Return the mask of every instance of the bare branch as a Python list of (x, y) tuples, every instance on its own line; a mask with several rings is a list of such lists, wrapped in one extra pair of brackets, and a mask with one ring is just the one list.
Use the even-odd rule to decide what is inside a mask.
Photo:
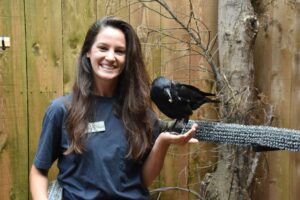
[(167, 19), (172, 19), (172, 17), (165, 15), (158, 11), (148, 6), (147, 5), (146, 3), (152, 2), (156, 2), (156, 0), (146, 1), (142, 0), (138, 0), (143, 6), (152, 11), (158, 14), (162, 17), (166, 18)]
[(194, 15), (194, 13), (191, 0), (189, 0), (189, 6), (190, 4), (189, 8), (190, 10), (189, 15), (189, 19), (187, 25), (187, 27), (190, 27), (192, 19)]
[(165, 192), (171, 190), (178, 190), (190, 193), (192, 194), (201, 200), (203, 199), (204, 200), (204, 198), (202, 198), (200, 194), (195, 191), (191, 189), (179, 187), (161, 187), (163, 188), (159, 188), (151, 190), (150, 193), (155, 193), (160, 192), (158, 193)]
[(211, 52), (211, 51), (216, 43), (218, 35), (216, 34), (212, 40), (209, 40), (208, 47), (207, 46), (207, 51)]
[[(211, 67), (217, 81), (218, 88), (222, 87), (222, 78), (217, 65), (216, 65), (212, 56), (208, 50), (209, 42), (205, 47), (203, 44), (201, 40), (200, 30), (198, 24), (199, 22), (208, 30), (208, 29), (206, 25), (202, 21), (202, 20), (196, 18), (194, 14), (192, 3), (193, 2), (189, 1), (190, 5), (190, 11), (189, 20), (187, 24), (180, 20), (175, 13), (164, 0), (137, 0), (141, 3), (146, 7), (151, 10), (163, 17), (167, 18), (168, 19), (172, 19), (180, 25), (181, 28), (187, 32), (192, 40), (188, 43), (185, 41), (178, 38), (176, 38), (170, 34), (161, 33), (165, 36), (175, 39), (184, 43), (185, 44), (194, 44), (203, 51), (201, 54), (204, 58), (205, 57), (208, 63)], [(148, 6), (145, 4), (150, 2), (155, 2), (159, 4), (162, 8), (164, 8), (170, 16), (167, 16)], [(191, 27), (191, 24), (193, 20), (194, 20), (197, 26), (197, 31)], [(208, 31), (208, 35), (210, 39), (210, 32)]]

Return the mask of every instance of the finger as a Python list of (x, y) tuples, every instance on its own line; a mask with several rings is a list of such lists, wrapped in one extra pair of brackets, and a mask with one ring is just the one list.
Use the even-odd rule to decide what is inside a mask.
[(196, 130), (198, 128), (198, 124), (194, 123), (191, 128), (192, 129)]
[(184, 135), (188, 136), (191, 135), (191, 137), (195, 134), (196, 130), (196, 128), (199, 126), (197, 124), (193, 124), (193, 125), (190, 130), (185, 133)]
[(191, 143), (197, 143), (200, 141), (196, 140), (198, 139), (192, 138), (195, 134), (196, 133), (196, 129), (198, 126), (197, 124), (193, 124), (190, 130), (183, 135), (184, 136), (183, 143), (188, 143), (186, 142)]
[(196, 138), (192, 138), (187, 142), (190, 144), (194, 144), (199, 143), (199, 140), (195, 139)]
[(184, 139), (179, 143), (177, 144), (181, 145), (184, 145), (188, 143), (189, 144), (195, 144), (200, 142), (196, 139), (194, 138), (187, 139), (189, 138), (186, 138)]
[(195, 136), (195, 131), (192, 130), (188, 132), (184, 135), (184, 139), (183, 139), (185, 143), (189, 142), (192, 138), (193, 139), (194, 134)]
[(199, 140), (195, 139), (192, 138), (196, 132), (196, 130), (198, 126), (195, 122), (190, 129), (185, 133), (184, 134), (180, 134), (175, 132), (165, 132), (168, 136), (170, 143), (175, 144), (184, 145), (182, 144), (191, 143), (197, 143), (198, 141)]

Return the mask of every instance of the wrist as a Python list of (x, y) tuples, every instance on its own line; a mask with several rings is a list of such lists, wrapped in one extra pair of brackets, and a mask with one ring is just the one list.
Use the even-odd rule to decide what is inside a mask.
[(161, 148), (165, 148), (168, 149), (168, 148), (171, 144), (171, 143), (168, 138), (167, 135), (169, 133), (163, 132), (162, 132), (157, 139), (157, 144), (161, 150)]

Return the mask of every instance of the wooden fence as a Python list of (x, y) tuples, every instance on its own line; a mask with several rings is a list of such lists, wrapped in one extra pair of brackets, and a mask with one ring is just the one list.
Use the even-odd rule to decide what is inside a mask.
[[(149, 73), (152, 78), (162, 74), (174, 79), (191, 83), (207, 91), (213, 87), (212, 74), (205, 69), (207, 65), (204, 59), (198, 56), (187, 56), (183, 51), (177, 50), (182, 47), (160, 34), (149, 35), (145, 28), (174, 29), (179, 26), (173, 21), (162, 17), (153, 11), (127, 0), (58, 0), (54, 1), (42, 0), (0, 0), (0, 35), (11, 37), (11, 48), (0, 52), (0, 199), (29, 199), (28, 175), (38, 141), (41, 127), (41, 121), (46, 108), (51, 100), (70, 91), (74, 75), (74, 65), (86, 31), (90, 24), (104, 15), (114, 15), (129, 21), (136, 29), (143, 43), (143, 47)], [(281, 127), (300, 129), (300, 52), (300, 21), (300, 1), (292, 0), (274, 1), (262, 0), (260, 7), (265, 13), (260, 15), (261, 27), (255, 47), (255, 61), (257, 86), (270, 100), (275, 109), (275, 125)], [(202, 142), (198, 145), (179, 147), (172, 147), (169, 152), (161, 176), (155, 181), (153, 188), (163, 186), (175, 186), (192, 189), (199, 192), (201, 186), (200, 181), (205, 173), (216, 168), (217, 156), (214, 145)], [(277, 200), (288, 199), (295, 200), (300, 197), (300, 153), (282, 151), (265, 153), (259, 172), (256, 178), (253, 199), (268, 199)], [(217, 29), (217, 0), (192, 0), (195, 9), (214, 35)], [(177, 190), (164, 192), (161, 199), (196, 199), (189, 193)], [(195, 112), (194, 117), (198, 119), (209, 119), (214, 118), (216, 114), (213, 108), (207, 106)], [(180, 14), (189, 12), (183, 0), (167, 0), (172, 8)], [(188, 36), (182, 31), (176, 30), (172, 32), (186, 41)], [(150, 3), (151, 8), (164, 12), (157, 4)], [(170, 49), (160, 47), (167, 43), (172, 45)], [(55, 168), (51, 173), (52, 178), (56, 172)]]

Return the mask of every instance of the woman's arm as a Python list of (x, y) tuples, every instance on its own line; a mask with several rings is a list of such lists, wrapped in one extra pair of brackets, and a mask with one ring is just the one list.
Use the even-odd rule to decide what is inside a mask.
[(33, 200), (46, 200), (48, 199), (47, 195), (48, 197), (48, 171), (46, 170), (42, 170), (35, 167), (33, 164), (30, 173), (30, 189), (32, 197)]
[(189, 131), (184, 134), (178, 135), (171, 134), (170, 132), (164, 132), (159, 135), (150, 153), (143, 166), (143, 170), (142, 172), (143, 180), (145, 187), (149, 187), (152, 183), (154, 179), (158, 176), (163, 166), (164, 160), (168, 149), (171, 144), (177, 144), (182, 145), (188, 143), (186, 142), (194, 143), (192, 142), (197, 142), (197, 140), (192, 138), (192, 137), (195, 133), (197, 126), (198, 125), (194, 124)]

